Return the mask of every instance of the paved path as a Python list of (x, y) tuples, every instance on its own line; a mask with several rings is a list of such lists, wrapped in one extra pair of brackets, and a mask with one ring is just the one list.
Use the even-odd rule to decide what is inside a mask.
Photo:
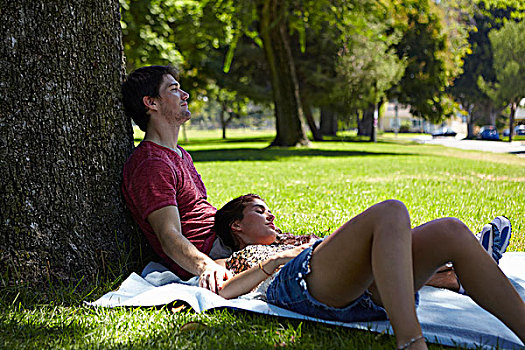
[(495, 141), (469, 140), (464, 140), (450, 137), (434, 138), (421, 137), (415, 140), (418, 142), (429, 144), (436, 144), (468, 150), (477, 150), (498, 153), (512, 153), (525, 158), (525, 142), (521, 141), (514, 141), (510, 143), (509, 142)]

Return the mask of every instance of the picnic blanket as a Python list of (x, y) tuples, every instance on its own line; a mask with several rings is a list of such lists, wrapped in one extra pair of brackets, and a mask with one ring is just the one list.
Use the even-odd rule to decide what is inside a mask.
[[(205, 289), (182, 284), (176, 276), (160, 264), (150, 262), (141, 275), (133, 273), (123, 282), (118, 290), (108, 293), (89, 305), (104, 307), (139, 306), (147, 307), (164, 305), (177, 301), (184, 301), (198, 313), (215, 308), (224, 308), (247, 311), (296, 319), (306, 320), (352, 328), (394, 334), (388, 321), (361, 322), (345, 323), (330, 321), (304, 316), (259, 300), (240, 298), (227, 300)], [(523, 349), (524, 345), (515, 334), (496, 318), (473, 302), (469, 297), (448, 290), (424, 286), (420, 292), (420, 304), (417, 311), (426, 341), (452, 346), (460, 346), (468, 348), (483, 348), (490, 349), (498, 346), (502, 349)], [(509, 278), (521, 296), (525, 299), (525, 253), (506, 253), (500, 261), (500, 267)]]

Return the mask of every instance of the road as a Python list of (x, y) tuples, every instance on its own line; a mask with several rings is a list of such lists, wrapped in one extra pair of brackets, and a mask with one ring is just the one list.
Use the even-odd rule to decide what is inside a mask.
[(416, 139), (416, 141), (426, 144), (437, 144), (449, 147), (459, 148), (465, 150), (476, 150), (497, 153), (511, 153), (521, 157), (525, 157), (525, 142), (521, 141), (514, 141), (510, 143), (509, 142), (495, 141), (469, 140), (465, 140), (458, 138), (449, 137), (433, 138), (429, 137), (421, 137)]

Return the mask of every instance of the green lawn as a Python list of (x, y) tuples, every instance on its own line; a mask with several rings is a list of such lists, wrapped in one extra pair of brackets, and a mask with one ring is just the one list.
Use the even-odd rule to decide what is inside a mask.
[[(187, 131), (188, 142), (180, 141), (192, 155), (196, 166), (207, 186), (210, 202), (218, 208), (232, 197), (249, 192), (257, 193), (264, 197), (277, 217), (276, 222), (283, 230), (299, 234), (312, 233), (324, 236), (353, 216), (376, 202), (391, 198), (402, 200), (406, 204), (414, 226), (442, 216), (457, 216), (475, 232), (497, 215), (505, 214), (512, 220), (514, 234), (509, 251), (525, 251), (525, 159), (515, 156), (448, 149), (441, 146), (416, 144), (408, 137), (396, 138), (385, 134), (377, 143), (355, 142), (355, 135), (346, 134), (336, 140), (314, 143), (309, 148), (291, 149), (265, 149), (273, 135), (263, 132), (228, 131), (229, 140), (221, 140), (219, 131)], [(118, 284), (121, 279), (102, 283), (88, 295), (64, 287), (56, 292), (58, 302), (42, 304), (28, 295), (1, 297), (0, 326), (0, 348), (17, 349), (93, 348), (114, 349), (126, 348), (179, 349), (234, 349), (238, 348), (261, 349), (286, 346), (302, 349), (367, 348), (395, 347), (393, 338), (376, 334), (239, 312), (217, 311), (199, 315), (187, 310), (177, 311), (170, 307), (158, 309), (94, 309), (82, 306), (83, 299), (92, 301)]]
[[(513, 137), (513, 141), (521, 141), (521, 142), (525, 141), (525, 135), (514, 135)], [(503, 136), (501, 137), (502, 141), (508, 142), (509, 138), (508, 136)]]

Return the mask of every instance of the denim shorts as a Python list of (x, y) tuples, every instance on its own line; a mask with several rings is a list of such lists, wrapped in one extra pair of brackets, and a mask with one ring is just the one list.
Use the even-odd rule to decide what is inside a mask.
[(374, 303), (371, 298), (371, 295), (367, 290), (360, 296), (346, 307), (340, 308), (331, 307), (320, 302), (311, 296), (307, 288), (305, 277), (310, 271), (310, 261), (312, 253), (316, 246), (322, 242), (321, 238), (311, 246), (307, 248), (296, 257), (290, 261), (277, 273), (275, 278), (268, 288), (266, 293), (268, 302), (273, 304), (304, 315), (328, 320), (346, 322), (386, 320), (387, 314), (384, 308)]

